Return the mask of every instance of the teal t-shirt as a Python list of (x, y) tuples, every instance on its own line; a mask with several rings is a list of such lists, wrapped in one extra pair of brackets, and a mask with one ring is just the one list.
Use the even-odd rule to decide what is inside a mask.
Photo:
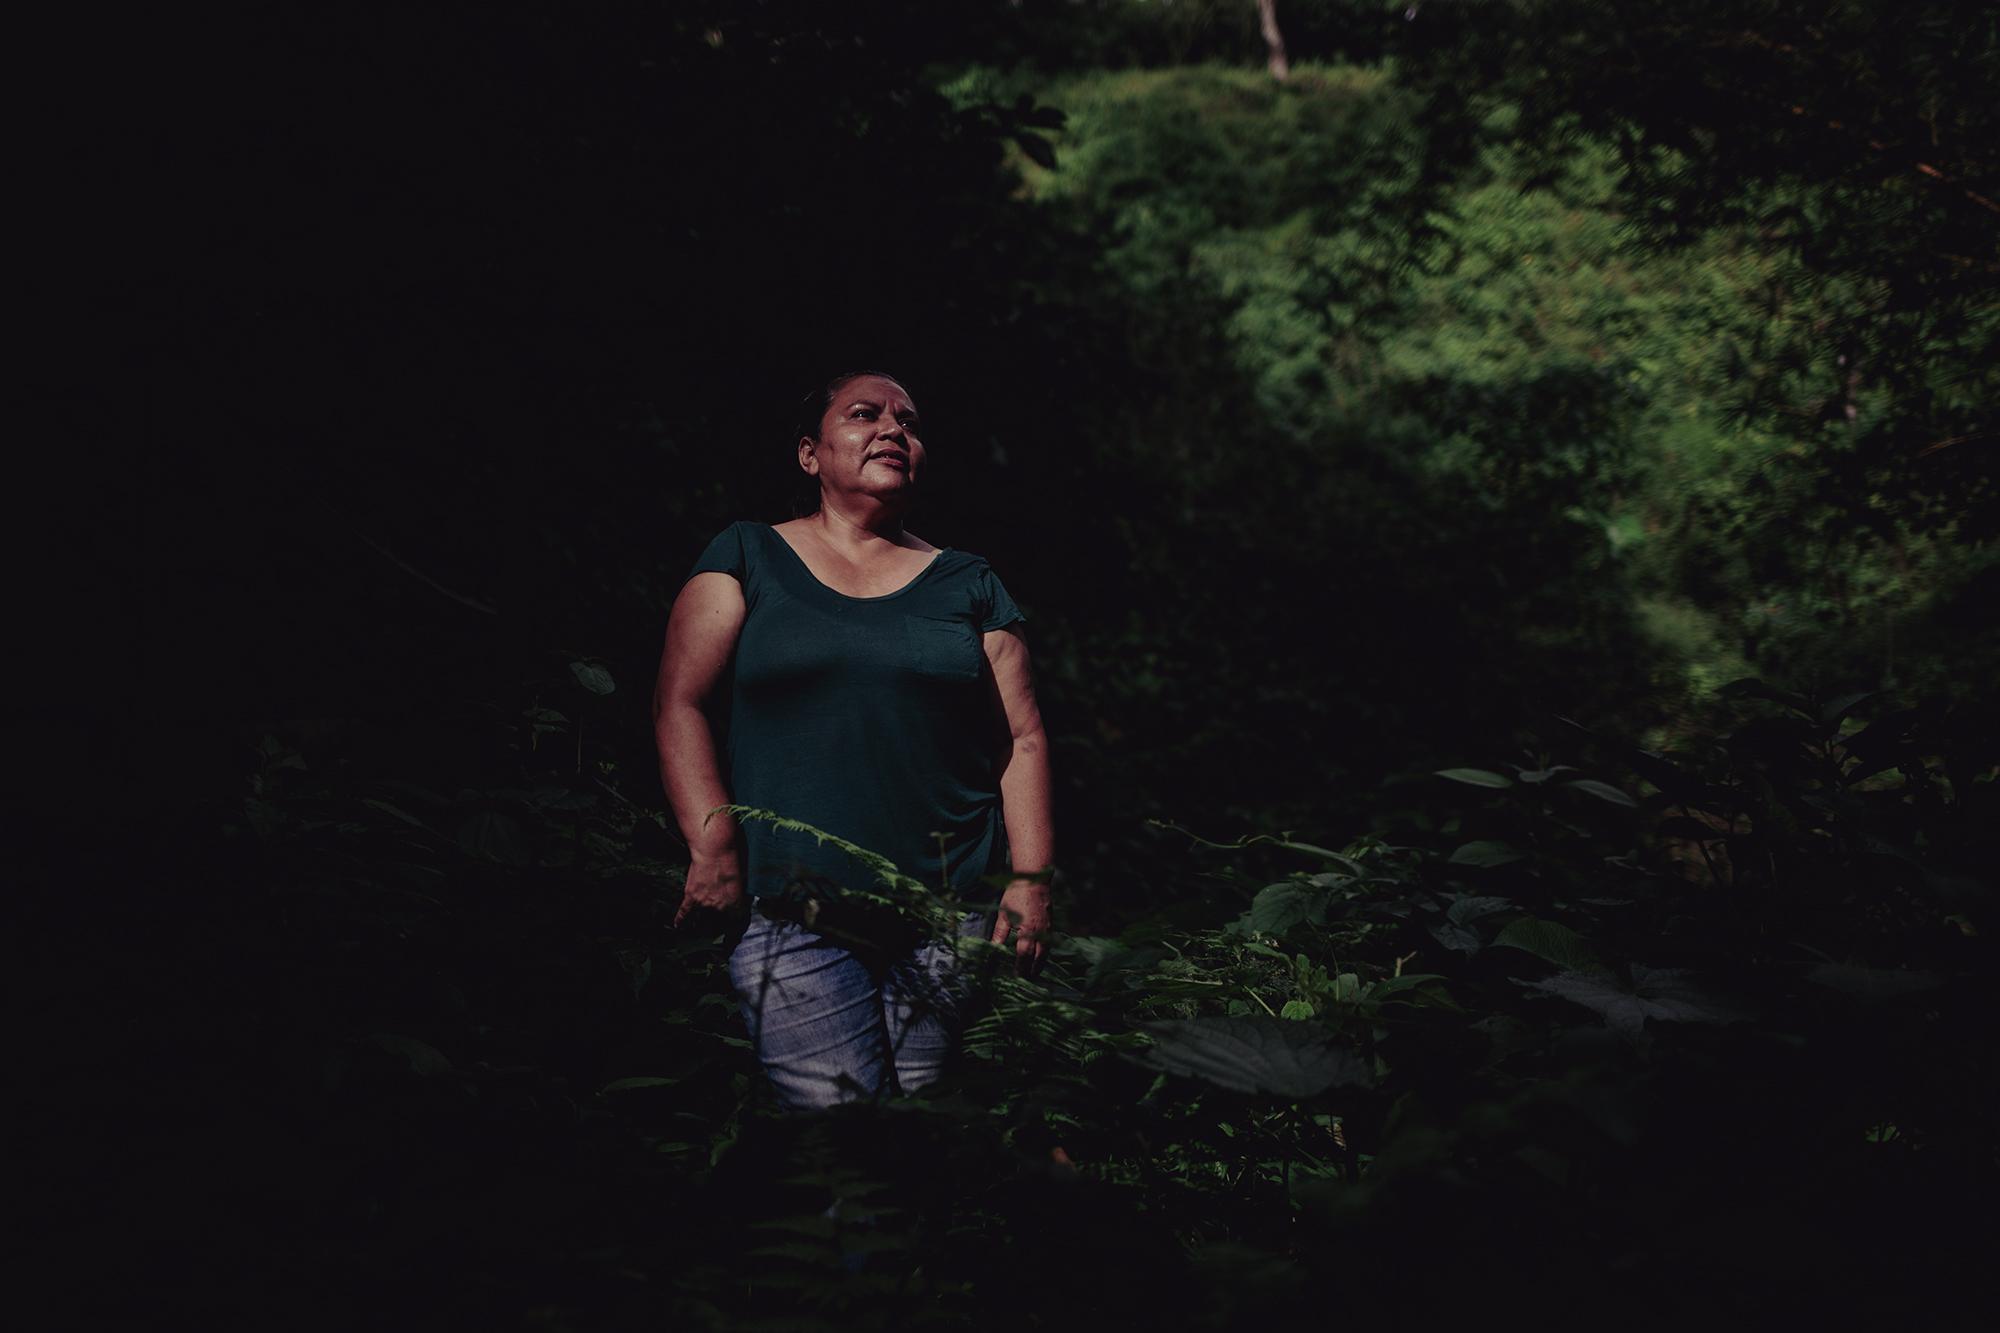
[[(723, 571), (741, 582), (747, 613), (730, 667), (726, 732), (719, 754), (732, 800), (801, 820), (890, 858), (904, 873), (972, 900), (997, 896), (980, 877), (1008, 869), (998, 783), (1011, 740), (982, 646), (982, 634), (1025, 618), (983, 558), (948, 548), (901, 590), (878, 597), (853, 598), (823, 585), (770, 525), (738, 521), (713, 539), (690, 572)], [(796, 880), (868, 886), (870, 873), (845, 852), (761, 821), (745, 821), (746, 877), (752, 895), (777, 893)]]

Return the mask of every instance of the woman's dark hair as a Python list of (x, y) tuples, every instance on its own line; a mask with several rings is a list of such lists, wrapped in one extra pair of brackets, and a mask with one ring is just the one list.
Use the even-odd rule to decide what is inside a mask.
[[(801, 438), (819, 439), (820, 423), (841, 388), (855, 379), (869, 376), (888, 379), (902, 386), (901, 378), (884, 371), (863, 369), (842, 372), (825, 381), (823, 385), (808, 391), (800, 400), (791, 442), (794, 447)], [(817, 512), (820, 506), (819, 488), (815, 479), (795, 470), (793, 508), (795, 517), (804, 517)]]

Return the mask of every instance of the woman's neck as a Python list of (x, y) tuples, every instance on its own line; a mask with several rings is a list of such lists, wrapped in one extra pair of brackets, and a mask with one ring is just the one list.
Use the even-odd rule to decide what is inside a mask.
[(900, 513), (892, 512), (883, 506), (871, 506), (868, 512), (847, 513), (827, 503), (823, 497), (821, 508), (807, 519), (821, 539), (837, 549), (858, 554), (883, 541), (900, 548), (904, 543), (904, 532)]

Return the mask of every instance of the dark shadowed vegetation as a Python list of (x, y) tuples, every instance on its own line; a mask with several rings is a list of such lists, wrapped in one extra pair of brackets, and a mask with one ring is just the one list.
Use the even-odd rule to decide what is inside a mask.
[[(122, 386), (158, 425), (138, 465), (138, 544), (117, 579), (142, 605), (139, 798), (75, 817), (93, 891), (69, 899), (87, 946), (36, 973), (46, 1233), (120, 1279), (67, 1288), (72, 1309), (274, 1327), (1232, 1327), (1513, 1317), (1654, 1327), (1813, 1315), (1929, 1323), (1985, 1258), (1959, 1217), (1994, 1184), (1995, 555), (2000, 313), (2000, 31), (1945, 4), (1277, 1), (1290, 68), (1275, 80), (1254, 2), (717, 3), (450, 15), (267, 14), (164, 42), (150, 78), (93, 113), (133, 166), (112, 188), (150, 219), (114, 311)], [(670, 931), (683, 865), (651, 754), (647, 686), (686, 565), (726, 522), (787, 517), (789, 409), (805, 385), (848, 365), (894, 367), (923, 406), (940, 487), (912, 529), (990, 558), (1024, 608), (1056, 761), (1062, 944), (1041, 984), (993, 974), (961, 1068), (921, 1097), (800, 1122), (769, 1113), (712, 933)]]

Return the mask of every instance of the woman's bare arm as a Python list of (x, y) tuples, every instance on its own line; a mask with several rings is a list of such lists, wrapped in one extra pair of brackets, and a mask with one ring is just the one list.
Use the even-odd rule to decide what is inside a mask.
[[(1010, 747), (999, 783), (1013, 872), (1022, 876), (1049, 870), (1054, 852), (1050, 769), (1047, 742), (1034, 694), (1028, 649), (1018, 624), (984, 634), (983, 643), (1010, 734)], [(1050, 887), (1046, 881), (1016, 879), (1004, 890), (992, 942), (1005, 944), (1008, 928), (1013, 927), (1017, 967), (1030, 974), (1038, 970), (1045, 954), (1049, 917)]]
[(678, 926), (695, 906), (727, 911), (741, 903), (744, 889), (735, 821), (726, 814), (709, 814), (731, 800), (723, 782), (709, 712), (717, 703), (718, 687), (725, 677), (746, 613), (741, 587), (730, 574), (705, 570), (686, 582), (671, 611), (654, 698), (654, 723), (663, 787), (692, 857), (684, 896), (674, 922)]

